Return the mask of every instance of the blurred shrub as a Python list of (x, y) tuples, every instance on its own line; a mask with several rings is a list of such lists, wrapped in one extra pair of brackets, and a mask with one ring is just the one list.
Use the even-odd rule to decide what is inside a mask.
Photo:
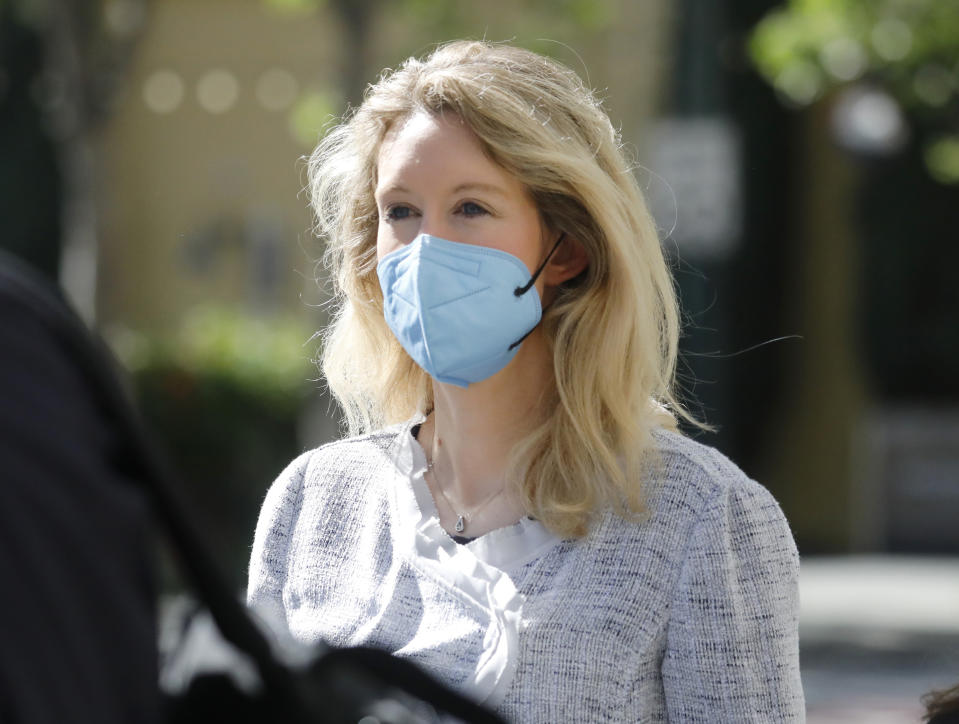
[[(259, 507), (270, 481), (301, 451), (297, 435), (298, 420), (315, 386), (316, 369), (311, 360), (310, 330), (298, 321), (287, 318), (256, 319), (226, 309), (203, 307), (195, 309), (175, 332), (151, 334), (119, 328), (108, 335), (117, 354), (130, 372), (143, 415), (177, 468), (186, 486), (181, 494), (198, 519), (237, 588), (244, 586), (249, 552)], [(165, 583), (169, 588), (172, 579), (166, 574)]]

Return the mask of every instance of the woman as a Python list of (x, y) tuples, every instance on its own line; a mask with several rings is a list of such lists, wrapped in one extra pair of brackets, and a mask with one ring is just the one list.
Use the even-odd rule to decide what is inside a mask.
[(797, 649), (797, 554), (787, 525), (774, 499), (721, 455), (675, 432), (675, 417), (688, 417), (672, 393), (679, 324), (673, 285), (650, 217), (607, 115), (575, 74), (545, 57), (504, 45), (456, 41), (384, 75), (349, 119), (326, 136), (310, 160), (310, 190), (340, 303), (324, 345), (324, 372), (356, 436), (309, 452), (292, 463), (269, 491), (257, 529), (250, 571), (249, 603), (283, 619), (300, 640), (380, 647), (412, 660), (515, 721), (797, 721), (804, 718)]

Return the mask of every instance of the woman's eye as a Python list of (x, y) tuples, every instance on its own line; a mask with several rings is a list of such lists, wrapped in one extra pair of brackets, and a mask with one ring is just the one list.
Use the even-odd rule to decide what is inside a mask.
[(488, 213), (484, 208), (474, 202), (466, 201), (461, 204), (460, 211), (464, 216), (471, 217), (483, 215)]
[(412, 209), (407, 206), (394, 206), (386, 209), (386, 218), (391, 221), (397, 221), (409, 218), (412, 214)]

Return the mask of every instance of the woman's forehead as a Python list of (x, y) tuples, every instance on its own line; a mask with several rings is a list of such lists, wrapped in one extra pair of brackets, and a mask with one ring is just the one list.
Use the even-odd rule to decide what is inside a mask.
[(435, 113), (424, 110), (416, 110), (392, 123), (385, 133), (378, 152), (380, 157), (398, 142), (402, 142), (407, 145), (421, 143), (438, 134), (457, 137), (466, 142), (481, 145), (474, 132), (459, 115), (451, 111)]
[(460, 117), (452, 113), (440, 115), (420, 112), (410, 116), (390, 129), (381, 144), (377, 158), (378, 191), (396, 184), (402, 184), (404, 179), (414, 180), (420, 177), (427, 178), (440, 173), (450, 184), (467, 181), (504, 183), (506, 176), (513, 178), (508, 172), (490, 159), (478, 137)]

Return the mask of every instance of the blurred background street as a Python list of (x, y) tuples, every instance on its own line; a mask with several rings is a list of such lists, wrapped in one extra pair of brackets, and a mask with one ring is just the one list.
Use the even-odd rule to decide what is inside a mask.
[(801, 663), (809, 724), (857, 723), (902, 724), (921, 720), (920, 697), (933, 688), (944, 689), (956, 684), (959, 658), (959, 558), (878, 555), (806, 557), (801, 566)]
[[(686, 319), (679, 379), (692, 412), (718, 429), (698, 438), (720, 449), (775, 494), (791, 523), (803, 560), (803, 666), (810, 722), (916, 722), (921, 693), (959, 680), (959, 283), (959, 0), (486, 0), (482, 3), (435, 0), (0, 0), (0, 244), (61, 283), (86, 320), (106, 337), (125, 367), (148, 420), (188, 484), (183, 494), (202, 521), (237, 590), (242, 588), (256, 514), (268, 484), (294, 455), (339, 435), (338, 416), (314, 365), (326, 313), (321, 241), (312, 236), (302, 161), (332, 121), (357, 102), (379, 70), (455, 37), (506, 40), (558, 58), (596, 89), (635, 160), (675, 272)], [(163, 590), (174, 593), (182, 584), (164, 562)]]

